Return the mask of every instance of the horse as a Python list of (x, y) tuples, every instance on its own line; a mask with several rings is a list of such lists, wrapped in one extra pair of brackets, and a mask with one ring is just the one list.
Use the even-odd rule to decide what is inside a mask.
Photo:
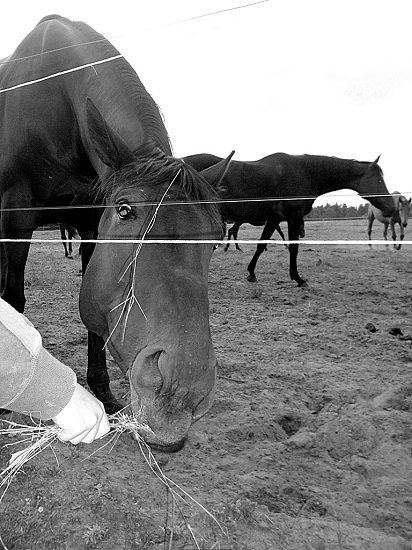
[[(164, 451), (175, 451), (182, 447), (192, 423), (205, 414), (213, 402), (216, 374), (216, 360), (210, 334), (207, 276), (214, 243), (207, 241), (222, 238), (223, 229), (216, 205), (216, 188), (227, 169), (231, 156), (200, 173), (172, 155), (170, 140), (159, 109), (134, 70), (109, 41), (86, 24), (54, 15), (42, 19), (0, 67), (0, 139), (2, 146), (0, 161), (0, 262), (1, 268), (0, 295), (20, 312), (24, 311), (24, 272), (33, 229), (47, 223), (65, 222), (76, 228), (82, 239), (82, 283), (80, 293), (80, 315), (88, 331), (88, 385), (110, 414), (122, 407), (111, 392), (105, 357), (106, 347), (130, 382), (131, 411), (139, 422), (148, 427), (141, 432), (147, 443)], [(159, 240), (183, 239), (186, 243), (155, 242)], [(122, 240), (120, 244), (106, 243), (101, 240)]]
[[(235, 242), (235, 246), (237, 250), (241, 251), (241, 249), (237, 242), (238, 236), (238, 232), (242, 224), (241, 222), (236, 222), (227, 230), (227, 238), (228, 242), (225, 246), (224, 251), (226, 251), (229, 249), (231, 237)], [(274, 228), (278, 233), (283, 241), (286, 241), (285, 236), (279, 224)], [(302, 223), (299, 232), (299, 237), (303, 239), (305, 235), (304, 222), (302, 218)], [(288, 245), (286, 243), (284, 248), (288, 249)], [(264, 223), (260, 224), (264, 226)]]
[[(67, 224), (59, 223), (59, 228), (65, 252), (65, 257), (69, 259), (73, 259), (72, 240), (79, 237), (78, 231), (73, 227)], [(79, 252), (80, 254), (80, 247)]]
[[(316, 198), (326, 193), (346, 188), (354, 190), (383, 212), (385, 216), (391, 216), (395, 209), (393, 197), (389, 193), (385, 184), (382, 171), (378, 163), (380, 156), (374, 162), (369, 162), (315, 155), (291, 155), (284, 153), (275, 153), (258, 160), (248, 162), (232, 161), (223, 182), (217, 187), (221, 202), (220, 209), (223, 217), (239, 223), (249, 223), (253, 225), (265, 225), (260, 240), (269, 240), (281, 221), (287, 221), (289, 240), (298, 241), (303, 221), (303, 217), (309, 213)], [(184, 161), (199, 170), (221, 161), (220, 157), (204, 153), (184, 157)], [(306, 281), (300, 277), (297, 267), (298, 244), (289, 244), (289, 276), (300, 286), (306, 285)], [(249, 274), (247, 278), (251, 283), (256, 281), (255, 268), (259, 257), (266, 248), (265, 244), (258, 244), (256, 251), (247, 268)]]
[[(394, 214), (389, 217), (383, 215), (382, 211), (370, 204), (368, 208), (368, 228), (367, 232), (370, 241), (371, 240), (372, 226), (375, 219), (384, 224), (383, 236), (386, 241), (389, 224), (390, 224), (393, 241), (396, 241), (395, 223), (399, 224), (400, 230), (400, 240), (404, 240), (404, 229), (407, 228), (411, 202), (411, 198), (407, 199), (402, 195), (395, 191), (393, 194), (396, 209)], [(396, 251), (401, 249), (401, 243), (392, 245)]]

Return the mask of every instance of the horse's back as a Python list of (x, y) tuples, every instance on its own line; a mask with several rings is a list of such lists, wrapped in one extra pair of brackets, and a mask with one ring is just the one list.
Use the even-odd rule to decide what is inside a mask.
[[(14, 173), (18, 165), (25, 165), (26, 173), (32, 162), (39, 171), (42, 157), (47, 164), (58, 162), (60, 157), (67, 166), (73, 169), (74, 159), (79, 156), (79, 140), (78, 121), (76, 99), (83, 89), (83, 77), (78, 72), (67, 78), (54, 75), (76, 67), (94, 54), (87, 54), (88, 48), (81, 54), (77, 45), (88, 40), (95, 40), (103, 37), (84, 24), (78, 24), (58, 16), (47, 16), (24, 39), (14, 52), (0, 68), (0, 88), (4, 91), (0, 96), (0, 137), (2, 144), (2, 161), (0, 161), (0, 172), (10, 174)], [(57, 155), (56, 150), (65, 151), (64, 155)], [(76, 85), (79, 92), (76, 97)]]
[(25, 38), (14, 52), (0, 68), (0, 88), (4, 91), (0, 96), (0, 140), (2, 144), (2, 154), (0, 158), (0, 194), (14, 186), (27, 185), (27, 197), (39, 195), (39, 188), (43, 189), (40, 200), (44, 202), (56, 194), (85, 196), (102, 165), (90, 141), (86, 107), (87, 99), (91, 99), (111, 128), (116, 131), (131, 151), (135, 151), (146, 141), (151, 139), (167, 154), (171, 154), (170, 142), (159, 109), (144, 87), (134, 70), (107, 39), (86, 24), (54, 15), (45, 17)]

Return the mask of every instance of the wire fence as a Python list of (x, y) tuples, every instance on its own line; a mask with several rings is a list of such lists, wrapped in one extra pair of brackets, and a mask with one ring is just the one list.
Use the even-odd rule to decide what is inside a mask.
[[(220, 204), (262, 202), (301, 201), (315, 201), (319, 196), (297, 196), (281, 197), (280, 196), (259, 198), (254, 197), (238, 199), (222, 199), (206, 201), (184, 201), (164, 202), (162, 206), (174, 206), (215, 203)], [(198, 239), (82, 239), (83, 243), (114, 244), (126, 243), (131, 244), (191, 244), (195, 243), (202, 244), (208, 243), (219, 244), (226, 244), (228, 240)], [(0, 95), (20, 88), (29, 86), (74, 72), (94, 67), (124, 57), (119, 54), (114, 56), (69, 68), (40, 78), (22, 82), (6, 88), (0, 89)], [(362, 245), (366, 243), (373, 244), (387, 244), (387, 241), (381, 240), (366, 241), (360, 240), (301, 240), (297, 241), (289, 240), (282, 241), (249, 239), (235, 241), (241, 244), (288, 244), (322, 245), (341, 244)], [(119, 205), (97, 204), (90, 205), (75, 205), (55, 206), (0, 208), (0, 213), (19, 211), (57, 211), (61, 210), (90, 209), (114, 208)], [(106, 42), (110, 40), (103, 37), (102, 39), (72, 45), (24, 57), (2, 60), (0, 66), (20, 61), (30, 57), (43, 56), (58, 51), (81, 46), (86, 46), (99, 42)], [(269, 0), (258, 0), (258, 1), (200, 15), (170, 23), (169, 25), (184, 23), (194, 20), (231, 11), (250, 7), (267, 2)], [(65, 239), (16, 239), (0, 238), (0, 243), (17, 242), (15, 243), (70, 242)], [(130, 206), (141, 207), (156, 207), (158, 203), (150, 202), (133, 202)], [(387, 195), (375, 195), (363, 195), (365, 199)], [(321, 221), (341, 220), (347, 218), (329, 218)], [(356, 196), (354, 195), (335, 194), (341, 199), (346, 196)], [(412, 244), (412, 241), (403, 240), (402, 244), (407, 245)], [(312, 218), (306, 222), (316, 220)], [(409, 192), (403, 192), (408, 196)]]

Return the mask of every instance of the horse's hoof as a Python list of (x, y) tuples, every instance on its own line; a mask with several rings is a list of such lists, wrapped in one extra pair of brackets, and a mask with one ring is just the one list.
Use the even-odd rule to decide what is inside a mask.
[(257, 280), (256, 276), (249, 275), (247, 278), (247, 282), (248, 281), (253, 283), (258, 281)]
[(303, 281), (298, 281), (298, 285), (296, 286), (301, 287), (308, 287), (308, 283), (306, 281), (302, 280)]

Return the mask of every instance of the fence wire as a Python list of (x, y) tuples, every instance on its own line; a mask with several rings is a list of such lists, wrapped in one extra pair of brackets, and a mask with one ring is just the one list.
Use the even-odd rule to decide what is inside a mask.
[[(236, 240), (240, 244), (270, 244), (291, 245), (295, 244), (314, 245), (357, 245), (372, 244), (377, 245), (386, 244), (390, 241), (378, 240), (367, 241), (361, 240), (301, 240), (297, 241), (285, 240), (250, 240)], [(226, 244), (231, 241), (223, 240), (216, 240), (160, 239), (82, 239), (83, 243), (114, 244), (126, 243), (131, 244), (203, 244), (207, 243), (214, 244)], [(222, 199), (206, 201), (186, 201), (164, 202), (164, 206), (176, 206), (213, 203), (217, 204), (263, 202), (300, 201), (310, 200), (315, 201), (319, 196), (295, 196), (291, 197), (277, 197), (230, 199)], [(0, 89), (0, 94), (8, 92), (77, 71), (103, 64), (124, 57), (119, 54), (108, 58), (99, 60), (48, 75), (41, 78), (23, 82), (8, 88)], [(81, 209), (117, 207), (118, 205), (95, 204), (91, 205), (77, 205), (30, 207), (0, 208), (0, 212), (26, 211), (69, 210)], [(269, 0), (258, 0), (258, 1), (185, 19), (170, 23), (165, 26), (173, 25), (252, 6), (266, 2)], [(8, 60), (2, 60), (1, 65), (13, 63), (32, 57), (41, 56), (65, 49), (93, 44), (97, 42), (106, 42), (110, 40), (103, 37), (102, 39), (73, 45), (29, 56)], [(63, 239), (8, 239), (0, 238), (0, 242), (6, 243), (10, 242), (23, 243), (61, 243), (70, 241)], [(145, 206), (152, 207), (158, 204), (153, 202), (134, 202), (129, 205), (139, 207)], [(383, 197), (387, 195), (365, 195), (361, 198)], [(335, 197), (356, 196), (352, 194), (347, 195), (343, 194), (330, 195)], [(411, 245), (412, 241), (403, 240), (401, 245)]]
[[(242, 239), (238, 240), (216, 239), (144, 239), (83, 239), (79, 242), (83, 243), (100, 244), (198, 244), (208, 244), (219, 245), (234, 244), (273, 245), (350, 245), (389, 245), (394, 244), (411, 245), (412, 241), (408, 240), (398, 240), (394, 241), (390, 240), (323, 240), (282, 240), (278, 239), (272, 240)], [(5, 238), (0, 238), (0, 243), (31, 243), (35, 244), (44, 243), (65, 243), (74, 242), (67, 239), (45, 239), (29, 238), (25, 239)]]

